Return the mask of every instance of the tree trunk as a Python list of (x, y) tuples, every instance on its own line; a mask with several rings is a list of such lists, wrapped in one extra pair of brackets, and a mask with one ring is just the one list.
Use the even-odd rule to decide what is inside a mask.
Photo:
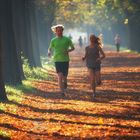
[(19, 55), (20, 57), (19, 51), (16, 47), (15, 36), (13, 27), (13, 23), (12, 6), (12, 1), (10, 0), (1, 0), (0, 2), (1, 8), (0, 6), (1, 12), (1, 27), (2, 37), (2, 46), (4, 53), (4, 60), (3, 64), (4, 72), (4, 79), (6, 83), (12, 84), (14, 85), (23, 83), (21, 81), (21, 79), (20, 70), (22, 69), (21, 66), (22, 68), (20, 61), (21, 61)]
[(140, 32), (140, 26), (135, 23), (132, 23), (132, 21), (129, 25), (130, 35), (130, 48), (133, 50), (140, 52), (139, 42)]
[(1, 42), (1, 28), (0, 30), (0, 101), (8, 100), (6, 95), (4, 83), (3, 76), (3, 70), (2, 72), (3, 68), (2, 70), (3, 64), (2, 66), (3, 58), (3, 54)]
[(44, 19), (45, 19), (45, 17), (44, 13), (42, 9), (36, 9), (36, 13), (37, 23), (38, 36), (39, 40), (39, 45), (40, 53), (42, 56), (46, 56), (47, 52), (48, 45), (47, 34), (47, 28), (46, 23)]
[(24, 10), (25, 16), (25, 24), (26, 28), (25, 28), (27, 40), (27, 46), (24, 47), (27, 47), (27, 52), (26, 53), (28, 60), (30, 66), (32, 67), (36, 67), (36, 65), (33, 52), (33, 47), (31, 33), (31, 25), (30, 21), (29, 8), (30, 8), (29, 5), (29, 0), (24, 0), (24, 4), (25, 6)]
[[(22, 18), (23, 18), (21, 14), (22, 5), (22, 1), (20, 0), (12, 0), (12, 5), (13, 21), (13, 25), (15, 37), (16, 46), (18, 54), (19, 61), (18, 61), (20, 66), (22, 66), (21, 55), (22, 55), (21, 53), (23, 52), (21, 52), (24, 44), (25, 47), (25, 43), (21, 40), (24, 40), (25, 37), (22, 35), (23, 29), (21, 25), (22, 25), (21, 17)], [(20, 73), (22, 80), (25, 79), (24, 73), (23, 71), (23, 67), (19, 67), (20, 69)]]
[(29, 3), (29, 10), (28, 8), (29, 12), (30, 26), (32, 44), (33, 48), (33, 56), (35, 61), (35, 65), (38, 67), (41, 67), (40, 55), (39, 48), (39, 42), (38, 37), (37, 26), (36, 17), (35, 13), (36, 15), (35, 7), (36, 9), (35, 5), (34, 1), (35, 2), (34, 0), (30, 0)]

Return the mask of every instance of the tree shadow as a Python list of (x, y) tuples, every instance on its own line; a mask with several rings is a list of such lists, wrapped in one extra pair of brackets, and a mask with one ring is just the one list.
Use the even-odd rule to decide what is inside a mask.
[(102, 74), (102, 77), (107, 80), (111, 80), (124, 81), (130, 81), (134, 82), (135, 81), (139, 81), (140, 83), (140, 72), (112, 72), (108, 74)]
[[(28, 130), (30, 131), (26, 131), (13, 126), (14, 125), (4, 123), (2, 124), (0, 124), (0, 127), (2, 127), (13, 130), (27, 133), (28, 134), (32, 134), (38, 136), (49, 136), (50, 138), (50, 134), (46, 132), (42, 133), (38, 133)], [(59, 133), (60, 132), (54, 132), (52, 133), (51, 134), (51, 139), (54, 138), (61, 139), (62, 138), (66, 140), (81, 140), (81, 138), (84, 140), (84, 139), (89, 140), (92, 138), (97, 138), (97, 137), (83, 138), (81, 137), (67, 136), (64, 135)], [(9, 140), (8, 138), (7, 140)]]
[(140, 101), (139, 94), (139, 92), (123, 92), (112, 90), (105, 90), (101, 89), (103, 90), (98, 91), (97, 95), (97, 99), (96, 97), (97, 101), (101, 102), (100, 101), (102, 102), (103, 101), (106, 103), (112, 101), (113, 101), (117, 100), (115, 101), (120, 100), (126, 100), (126, 99), (130, 101)]
[(7, 136), (0, 135), (0, 140), (11, 140), (11, 138)]
[[(44, 118), (27, 118), (27, 117), (20, 116), (16, 114), (12, 114), (13, 113), (5, 112), (6, 111), (0, 110), (0, 114), (5, 114), (15, 118), (17, 118), (22, 120), (31, 120), (31, 121), (45, 121), (45, 119)], [(19, 105), (20, 106), (18, 103), (14, 103), (14, 102), (12, 104)], [(21, 105), (21, 106), (23, 106)], [(11, 104), (11, 103), (10, 103)]]
[(110, 125), (112, 124), (102, 124), (92, 123), (78, 122), (63, 120), (51, 119), (48, 121), (53, 122), (62, 122), (68, 124), (74, 124), (85, 125), (98, 126), (107, 126), (112, 127), (123, 128), (127, 129), (140, 130), (140, 127), (136, 127), (124, 125), (116, 124)]
[(131, 58), (131, 56), (129, 57), (123, 56), (121, 53), (118, 57), (118, 55), (116, 56), (106, 57), (106, 58), (103, 62), (104, 67), (109, 67), (107, 68), (112, 67), (122, 67), (127, 66), (132, 67), (139, 66), (140, 64), (140, 57), (136, 56)]
[[(78, 116), (80, 115), (90, 117), (97, 117), (106, 118), (110, 119), (108, 118), (118, 119), (129, 120), (133, 120), (138, 121), (139, 119), (140, 118), (133, 117), (132, 114), (130, 116), (130, 112), (126, 112), (119, 114), (108, 114), (110, 113), (106, 114), (108, 113), (103, 114), (99, 114), (95, 113), (97, 114), (83, 112), (77, 111), (74, 110), (74, 111), (70, 109), (42, 109), (27, 105), (19, 104), (21, 103), (11, 102), (14, 104), (20, 107), (30, 108), (31, 111), (43, 113), (51, 113), (49, 114), (54, 113), (68, 115), (78, 115)], [(11, 116), (14, 117), (25, 120), (39, 121), (43, 121), (46, 119), (40, 118), (27, 118), (13, 114), (6, 112), (2, 111), (0, 112)]]

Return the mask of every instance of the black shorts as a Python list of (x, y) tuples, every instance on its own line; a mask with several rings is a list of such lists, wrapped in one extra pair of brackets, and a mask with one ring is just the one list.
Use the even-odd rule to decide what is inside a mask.
[(61, 73), (65, 76), (69, 75), (68, 74), (69, 62), (55, 62), (55, 66), (56, 70), (57, 73)]
[(95, 66), (88, 66), (87, 65), (88, 69), (91, 69), (96, 72), (96, 71), (100, 71), (101, 69), (101, 65), (99, 64)]
[(101, 67), (95, 67), (90, 69), (92, 69), (92, 70), (96, 72), (96, 71), (100, 71), (101, 69)]

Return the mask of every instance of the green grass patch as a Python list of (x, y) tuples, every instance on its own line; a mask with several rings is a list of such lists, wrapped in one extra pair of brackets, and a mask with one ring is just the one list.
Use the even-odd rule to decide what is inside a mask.
[(52, 59), (52, 58), (45, 57), (41, 57), (41, 59), (43, 67), (49, 70), (49, 69), (53, 69), (54, 67), (54, 63)]
[(18, 109), (17, 105), (13, 104), (1, 103), (0, 104), (0, 110), (4, 111), (5, 112), (9, 112), (13, 114), (15, 114), (17, 111), (17, 107)]
[[(23, 63), (23, 68), (24, 74), (26, 78), (26, 80), (23, 80), (21, 85), (14, 85), (16, 86), (11, 85), (7, 85), (5, 86), (7, 95), (9, 100), (12, 101), (12, 100), (16, 102), (20, 102), (24, 99), (23, 98), (24, 93), (34, 93), (38, 90), (36, 88), (32, 86), (32, 81), (37, 80), (35, 81), (40, 80), (50, 80), (51, 78), (48, 74), (48, 70), (53, 68), (53, 63), (49, 58), (49, 61), (47, 57), (42, 57), (43, 67), (44, 68), (39, 67), (35, 68), (31, 68), (28, 63), (28, 60), (23, 58), (22, 57)], [(4, 107), (3, 108), (4, 110)]]
[[(23, 95), (26, 93), (35, 93), (37, 90), (32, 86), (32, 82), (27, 80), (26, 80), (22, 82), (24, 84), (20, 85), (13, 86), (11, 85), (6, 85), (5, 87), (9, 101), (11, 101), (15, 102), (20, 103), (22, 102), (24, 98)], [(15, 114), (17, 111), (18, 106), (15, 104), (11, 102), (4, 102), (6, 103), (0, 102), (0, 110), (7, 112), (9, 112)]]
[(6, 105), (4, 103), (0, 103), (0, 110), (6, 111), (7, 109)]
[[(33, 80), (47, 80), (48, 76), (49, 77), (46, 69), (39, 67), (30, 67), (30, 66), (27, 59), (23, 58), (22, 57), (23, 63), (23, 68), (24, 74), (26, 79)], [(46, 65), (48, 66), (46, 67), (53, 67), (51, 62), (49, 60), (49, 63), (47, 59), (46, 61), (47, 58), (42, 58), (42, 61), (43, 65), (47, 66)]]
[(2, 138), (4, 140), (10, 140), (10, 134), (8, 132), (1, 130), (0, 131), (0, 140)]
[(22, 100), (22, 98), (23, 92), (17, 88), (19, 86), (16, 86), (6, 85), (6, 92), (9, 100), (13, 100), (17, 102), (21, 102)]
[[(126, 52), (131, 53), (140, 54), (138, 52), (127, 48), (126, 46), (120, 46), (120, 52)], [(112, 45), (106, 44), (105, 47), (110, 48), (111, 50), (113, 50), (111, 49), (116, 50), (116, 46), (114, 45)]]
[(18, 85), (14, 86), (10, 85), (6, 85), (6, 90), (8, 97), (9, 100), (13, 100), (17, 102), (21, 102), (23, 99), (22, 95), (25, 93), (32, 93), (36, 92), (36, 89), (32, 86), (32, 82), (28, 80), (25, 80), (21, 83), (24, 83), (22, 85)]
[(23, 84), (16, 87), (16, 88), (24, 93), (25, 92), (31, 92), (31, 93), (36, 91), (36, 90), (32, 85), (32, 81), (28, 80), (23, 80), (22, 83)]
[(25, 74), (26, 79), (35, 80), (47, 80), (48, 76), (47, 70), (46, 72), (43, 68), (38, 67), (34, 68), (31, 68), (27, 66), (23, 66), (24, 72), (24, 76)]

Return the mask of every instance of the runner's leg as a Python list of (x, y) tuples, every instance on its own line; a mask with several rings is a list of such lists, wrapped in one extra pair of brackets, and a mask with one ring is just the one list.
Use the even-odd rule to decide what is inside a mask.
[(89, 69), (89, 77), (91, 89), (93, 90), (93, 95), (94, 95), (96, 90), (95, 77), (95, 72), (91, 69)]
[(62, 94), (64, 94), (64, 85), (63, 81), (64, 77), (62, 73), (60, 71), (58, 74), (58, 84)]
[(95, 75), (96, 73), (96, 79), (97, 85), (100, 85), (101, 83), (101, 74), (100, 70), (98, 71), (96, 71)]

